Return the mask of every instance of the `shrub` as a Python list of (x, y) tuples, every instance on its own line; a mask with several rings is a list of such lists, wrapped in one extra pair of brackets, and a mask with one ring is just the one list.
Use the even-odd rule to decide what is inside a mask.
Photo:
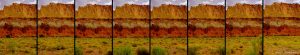
[(226, 55), (226, 51), (225, 47), (221, 47), (218, 49), (219, 55)]
[(149, 51), (147, 49), (143, 48), (139, 48), (137, 51), (137, 55), (150, 55)]
[(14, 40), (10, 39), (11, 40), (8, 46), (8, 48), (9, 48), (11, 53), (14, 54), (15, 54), (15, 53), (17, 49), (17, 45), (16, 47), (17, 44)]
[(252, 44), (251, 48), (249, 48), (247, 52), (248, 52), (247, 55), (260, 55), (261, 47), (260, 48), (261, 44), (260, 46), (261, 42), (261, 41), (258, 37), (258, 39), (251, 41), (251, 46)]
[(151, 52), (151, 55), (167, 55), (167, 51), (165, 49), (158, 47), (154, 47)]
[(132, 49), (129, 47), (118, 47), (119, 48), (115, 48), (113, 51), (114, 53), (112, 54), (117, 55), (132, 55)]
[(196, 47), (189, 47), (188, 50), (188, 55), (196, 55), (197, 54), (197, 50), (200, 48)]
[(75, 47), (75, 55), (83, 55), (83, 51), (81, 47)]

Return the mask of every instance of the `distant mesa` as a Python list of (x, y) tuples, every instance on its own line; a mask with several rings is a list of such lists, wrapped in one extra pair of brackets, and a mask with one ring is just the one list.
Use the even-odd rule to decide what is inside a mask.
[(185, 5), (170, 5), (162, 4), (161, 6), (157, 7), (153, 7), (152, 14), (151, 12), (151, 17), (154, 19), (160, 18), (161, 19), (186, 19), (187, 17), (187, 10), (186, 12), (187, 8)]
[(265, 8), (265, 12), (264, 10), (265, 17), (295, 17), (300, 18), (300, 4), (296, 4), (282, 3), (274, 2), (276, 3), (274, 3), (271, 5), (266, 5)]
[(0, 18), (4, 18), (4, 15), (3, 10), (0, 10)]
[(145, 19), (149, 17), (149, 5), (143, 5), (129, 4), (124, 4), (123, 6), (117, 7), (116, 8), (114, 11), (114, 18), (118, 18), (116, 19), (121, 18), (126, 18), (129, 19), (127, 18), (134, 19)]
[(225, 13), (224, 6), (220, 5), (210, 5), (204, 4), (200, 4), (197, 6), (192, 6), (189, 11), (189, 18), (190, 18), (194, 19), (192, 18), (201, 19), (224, 19), (225, 14), (223, 13)]
[(63, 18), (73, 18), (74, 16), (74, 4), (69, 4), (55, 3), (50, 3), (50, 4), (45, 6), (41, 6), (41, 10), (40, 8), (38, 17), (41, 18), (48, 17)]
[(226, 18), (261, 18), (262, 16), (262, 5), (258, 4), (245, 4), (237, 3), (237, 4), (233, 6), (229, 6), (227, 10), (227, 14)]
[(15, 18), (35, 18), (36, 16), (36, 4), (24, 4), (20, 3), (22, 4), (14, 3), (13, 4), (8, 6), (4, 6), (3, 10), (1, 12), (0, 10), (0, 15), (3, 17), (0, 17), (1, 18), (8, 18), (6, 17)]
[(76, 18), (80, 18), (78, 19), (82, 18), (86, 18), (99, 19), (111, 19), (112, 13), (112, 6), (110, 5), (98, 5), (88, 4), (88, 5), (80, 7), (78, 9), (76, 12)]

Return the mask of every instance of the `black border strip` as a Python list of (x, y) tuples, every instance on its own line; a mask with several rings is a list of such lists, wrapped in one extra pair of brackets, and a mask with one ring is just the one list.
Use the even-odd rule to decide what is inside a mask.
[(76, 0), (72, 0), (75, 2), (73, 2), (74, 6), (73, 4), (74, 8), (74, 11), (73, 9), (74, 13), (73, 16), (74, 14), (74, 21), (73, 19), (74, 23), (74, 37), (73, 42), (74, 40), (73, 44), (74, 42), (73, 48), (74, 46), (74, 55), (78, 55), (76, 53), (77, 49), (76, 51), (76, 37), (77, 39), (76, 32)]
[(36, 55), (38, 55), (38, 37), (39, 39), (38, 32), (38, 10), (39, 12), (38, 7), (38, 1), (40, 0), (36, 0)]
[(151, 10), (152, 8), (151, 7), (152, 5), (151, 4), (152, 0), (149, 0), (149, 7), (148, 8), (149, 12), (148, 10), (149, 14), (149, 55), (151, 55), (152, 50), (151, 52), (152, 48), (151, 50), (152, 44), (151, 46), (152, 41), (151, 43), (152, 36), (151, 35), (151, 31), (152, 27), (151, 29), (152, 26), (151, 21), (152, 23), (151, 17), (152, 19), (151, 14), (152, 14)]
[(186, 28), (186, 40), (187, 38), (186, 43), (187, 47), (186, 45), (187, 51), (187, 55), (189, 55), (189, 50), (188, 52), (189, 48), (189, 42), (188, 44), (189, 40), (189, 34), (188, 36), (189, 32), (188, 29), (189, 31), (189, 16), (188, 18), (189, 14), (189, 0), (187, 0), (186, 7), (187, 5), (186, 10), (186, 16), (187, 14), (186, 19), (187, 17), (186, 23), (187, 27)]
[(262, 9), (261, 7), (262, 11), (262, 22), (261, 20), (262, 24), (262, 33), (261, 31), (262, 35), (262, 42), (261, 40), (262, 47), (261, 45), (262, 49), (261, 51), (262, 51), (261, 55), (264, 55), (264, 0), (262, 0)]
[(113, 43), (114, 35), (114, 26), (113, 21), (114, 23), (114, 17), (113, 16), (114, 12), (113, 8), (114, 2), (113, 1), (115, 0), (111, 0), (112, 4), (111, 2), (111, 8), (112, 8), (111, 12), (112, 16), (111, 14), (111, 21), (112, 19), (111, 24), (112, 31), (111, 38), (111, 42), (112, 40), (111, 45), (112, 43), (111, 47), (112, 45), (112, 50), (111, 54), (114, 55), (113, 52), (114, 54), (114, 49), (113, 51), (114, 47), (113, 49), (114, 44), (113, 46), (114, 41)]
[(226, 43), (227, 39), (227, 35), (226, 31), (227, 33), (226, 28), (227, 28), (226, 25), (227, 20), (226, 19), (227, 13), (226, 15), (227, 11), (226, 8), (227, 10), (227, 0), (225, 0), (224, 3), (224, 13), (225, 11), (224, 15), (225, 13), (224, 18), (224, 40), (225, 38), (224, 42), (225, 46), (224, 44), (225, 49), (224, 52), (225, 50), (224, 54), (226, 55), (227, 54), (226, 50), (227, 52), (227, 41)]

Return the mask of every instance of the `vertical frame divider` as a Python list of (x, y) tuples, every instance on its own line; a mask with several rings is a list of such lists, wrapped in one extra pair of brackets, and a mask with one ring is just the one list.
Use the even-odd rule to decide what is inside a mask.
[(153, 6), (151, 4), (152, 0), (149, 0), (149, 8), (148, 6), (149, 11), (147, 12), (149, 12), (149, 16), (148, 20), (149, 24), (149, 34), (148, 32), (149, 36), (148, 35), (149, 38), (149, 55), (151, 55), (151, 25), (152, 27), (151, 20), (151, 13), (152, 15), (151, 8), (152, 10), (151, 6)]
[(189, 0), (187, 0), (186, 7), (187, 5), (186, 12), (187, 16), (186, 19), (187, 17), (186, 24), (187, 25), (186, 32), (186, 40), (187, 42), (186, 43), (187, 47), (186, 45), (187, 49), (187, 55), (190, 55), (188, 54), (189, 50), (188, 52), (189, 48), (189, 44), (188, 46), (189, 42), (189, 37), (188, 39), (189, 35), (188, 36), (189, 32), (188, 29), (189, 31), (189, 10), (188, 12), (189, 6)]
[(38, 3), (39, 5), (38, 1), (40, 0), (36, 0), (36, 55), (38, 55), (38, 36), (39, 38), (38, 33), (38, 10), (39, 12), (38, 7)]
[(226, 15), (227, 11), (226, 8), (227, 10), (226, 4), (227, 6), (227, 0), (225, 0), (224, 3), (224, 14), (225, 12), (224, 19), (224, 40), (225, 38), (224, 43), (225, 51), (224, 49), (225, 53), (224, 51), (225, 55), (227, 54), (226, 49), (227, 51), (227, 47), (226, 44), (227, 46), (226, 40), (227, 42), (227, 35), (226, 31), (227, 33), (226, 28), (227, 28), (226, 25), (227, 20), (226, 19), (227, 13)]
[(111, 0), (112, 3), (111, 4), (112, 8), (111, 6), (112, 9), (111, 12), (112, 10), (111, 15), (112, 13), (111, 18), (111, 27), (112, 31), (111, 29), (112, 32), (111, 37), (112, 41), (111, 39), (112, 43), (111, 41), (112, 46), (111, 44), (112, 50), (111, 54), (114, 55), (114, 50), (113, 46), (115, 45), (113, 45), (114, 41), (113, 43), (114, 35), (114, 25), (113, 27), (114, 23), (113, 25), (114, 19), (113, 15), (114, 11), (113, 9), (114, 3), (114, 2), (115, 1)]
[(74, 6), (73, 4), (74, 10), (73, 9), (74, 12), (73, 16), (74, 14), (74, 41), (73, 39), (74, 43), (74, 55), (78, 55), (76, 53), (76, 7), (75, 9), (76, 4), (76, 0), (74, 0)]
[(262, 38), (261, 36), (262, 40), (261, 43), (262, 47), (261, 45), (262, 49), (262, 54), (260, 55), (264, 55), (264, 0), (262, 0), (262, 9), (261, 7), (262, 11), (262, 22), (261, 20), (262, 24), (262, 30), (261, 34), (262, 32)]

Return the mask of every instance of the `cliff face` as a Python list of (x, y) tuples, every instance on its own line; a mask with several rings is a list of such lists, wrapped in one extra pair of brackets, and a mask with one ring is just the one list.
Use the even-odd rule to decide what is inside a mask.
[(265, 14), (264, 12), (265, 16), (266, 17), (295, 17), (300, 18), (300, 4), (295, 4), (281, 3), (274, 3), (271, 5), (266, 5), (265, 8)]
[(0, 18), (3, 18), (4, 16), (3, 10), (0, 10)]
[(130, 4), (126, 4), (120, 7), (116, 7), (116, 9), (114, 11), (114, 18), (137, 18), (139, 19), (143, 18), (144, 19), (149, 17), (149, 8), (148, 10), (149, 6), (147, 5), (138, 5)]
[(186, 10), (187, 7), (183, 5), (166, 5), (164, 4), (158, 7), (154, 7), (151, 14), (151, 17), (155, 19), (159, 18), (162, 19), (186, 19), (187, 15), (186, 16), (187, 12)]
[(36, 16), (36, 4), (19, 4), (13, 3), (12, 5), (8, 6), (4, 6), (3, 11), (3, 17), (19, 18), (35, 18)]
[(204, 19), (224, 19), (225, 14), (223, 13), (225, 13), (224, 8), (224, 6), (220, 5), (204, 5), (200, 4), (197, 6), (191, 7), (189, 11), (189, 18), (197, 18), (201, 19), (199, 18)]
[(77, 12), (76, 13), (76, 18), (86, 18), (101, 19), (111, 19), (112, 13), (112, 6), (106, 5), (93, 5), (89, 4), (83, 7), (79, 7)]
[(258, 5), (246, 4), (238, 4), (240, 3), (237, 4), (233, 6), (229, 6), (227, 10), (227, 14), (226, 18), (261, 18), (262, 16), (262, 5)]
[(49, 5), (44, 6), (43, 5), (39, 11), (39, 15), (38, 16), (39, 18), (44, 17), (49, 17), (64, 18), (73, 18), (74, 16), (74, 4), (66, 4), (56, 3), (58, 4), (54, 3), (50, 3)]

